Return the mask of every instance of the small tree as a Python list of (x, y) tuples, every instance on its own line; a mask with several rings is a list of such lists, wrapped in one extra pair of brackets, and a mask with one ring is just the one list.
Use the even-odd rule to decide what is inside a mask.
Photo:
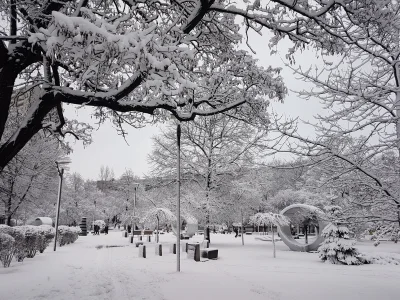
[(355, 242), (349, 238), (349, 231), (347, 227), (340, 225), (340, 221), (341, 209), (339, 206), (330, 206), (325, 208), (327, 212), (328, 217), (331, 219), (331, 223), (326, 226), (322, 232), (322, 236), (326, 239), (325, 240), (318, 249), (319, 256), (323, 261), (335, 264), (360, 265), (362, 263), (358, 257), (359, 253), (354, 246)]
[(9, 267), (14, 254), (14, 246), (15, 242), (14, 238), (7, 234), (0, 232), (0, 260), (2, 263), (4, 267)]
[(265, 224), (269, 224), (271, 227), (272, 234), (273, 250), (273, 257), (276, 258), (276, 248), (275, 243), (274, 230), (273, 225), (277, 226), (289, 224), (289, 220), (284, 216), (279, 214), (268, 212), (266, 213), (258, 213), (251, 217), (250, 218), (250, 223), (251, 223), (258, 226)]
[(382, 221), (374, 223), (370, 226), (367, 231), (372, 231), (372, 240), (374, 240), (374, 246), (378, 246), (380, 244), (380, 240), (385, 236), (389, 236), (390, 240), (394, 241), (396, 244), (400, 239), (400, 228), (397, 224)]
[(154, 222), (155, 219), (156, 221), (157, 231), (156, 240), (157, 244), (159, 241), (159, 224), (160, 222), (167, 223), (171, 223), (175, 221), (176, 223), (176, 217), (169, 209), (165, 208), (160, 208), (156, 207), (147, 211), (141, 221), (141, 222), (145, 223), (146, 222)]
[(38, 226), (39, 235), (38, 239), (37, 248), (41, 254), (42, 253), (45, 252), (44, 251), (49, 245), (52, 240), (55, 236), (55, 230), (53, 227), (46, 225), (40, 225), (42, 226)]
[(14, 240), (14, 252), (13, 254), (16, 258), (18, 262), (22, 262), (26, 256), (26, 247), (25, 236), (23, 232), (24, 231), (19, 230), (18, 227), (12, 227), (5, 225), (0, 225), (0, 233), (6, 234), (11, 236)]
[(38, 249), (37, 245), (38, 245), (40, 237), (39, 236), (39, 230), (37, 226), (29, 225), (25, 225), (23, 226), (19, 226), (15, 227), (17, 228), (24, 233), (25, 239), (25, 243), (26, 257), (31, 258), (35, 256)]

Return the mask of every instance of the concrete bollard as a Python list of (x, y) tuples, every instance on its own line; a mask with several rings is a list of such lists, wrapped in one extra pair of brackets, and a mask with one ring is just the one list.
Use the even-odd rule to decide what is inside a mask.
[(155, 251), (156, 256), (162, 256), (162, 244), (156, 244)]
[(170, 245), (170, 253), (176, 254), (176, 243), (174, 243)]
[(139, 245), (139, 257), (147, 258), (146, 257), (146, 246), (144, 245)]
[(200, 244), (196, 243), (189, 243), (187, 246), (187, 258), (192, 259), (198, 262), (199, 260), (200, 262)]
[(147, 236), (147, 242), (151, 242), (151, 236)]
[(123, 237), (127, 238), (128, 236), (128, 235), (127, 231), (124, 231), (123, 233)]
[(130, 236), (130, 243), (133, 243), (133, 236)]
[(187, 248), (188, 242), (182, 242), (181, 240), (181, 251), (183, 252), (187, 252)]

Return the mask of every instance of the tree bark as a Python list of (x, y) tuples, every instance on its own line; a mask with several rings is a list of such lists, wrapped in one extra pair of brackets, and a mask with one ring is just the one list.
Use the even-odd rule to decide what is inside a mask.
[(6, 224), (9, 226), (11, 226), (11, 219), (13, 214), (12, 209), (12, 198), (14, 187), (14, 181), (12, 178), (10, 181), (10, 186), (9, 193), (6, 210), (7, 212), (7, 219)]
[(243, 224), (244, 220), (243, 215), (243, 211), (241, 211), (241, 230), (242, 244), (244, 247), (244, 226)]
[[(58, 103), (52, 93), (46, 93), (32, 105), (24, 120), (25, 126), (22, 127), (11, 136), (0, 148), (0, 172), (11, 160), (26, 144), (42, 127), (42, 120)], [(2, 100), (0, 96), (0, 102)]]
[[(21, 72), (30, 65), (41, 60), (41, 56), (37, 55), (38, 51), (35, 48), (32, 52), (32, 45), (25, 41), (13, 46), (14, 47), (11, 55), (1, 52), (0, 69), (0, 141), (1, 141), (9, 114), (12, 97), (15, 81), (19, 73)], [(3, 47), (2, 49), (8, 50)]]
[(276, 248), (275, 244), (274, 233), (273, 224), (271, 223), (272, 238), (273, 248), (273, 257), (276, 258)]

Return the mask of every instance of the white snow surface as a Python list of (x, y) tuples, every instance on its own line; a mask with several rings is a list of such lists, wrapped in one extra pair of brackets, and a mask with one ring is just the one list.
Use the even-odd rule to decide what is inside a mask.
[[(211, 247), (219, 250), (219, 259), (196, 262), (186, 258), (186, 253), (181, 253), (181, 273), (176, 273), (176, 256), (168, 251), (169, 244), (175, 241), (175, 236), (168, 234), (160, 235), (160, 240), (164, 247), (162, 257), (155, 256), (155, 243), (147, 243), (147, 258), (140, 258), (138, 249), (117, 230), (111, 230), (109, 235), (79, 237), (76, 243), (57, 248), (55, 253), (50, 245), (43, 254), (39, 254), (32, 258), (26, 258), (22, 264), (12, 260), (10, 268), (0, 268), (0, 299), (27, 300), (76, 300), (113, 300), (144, 299), (153, 300), (208, 299), (235, 300), (322, 299), (355, 299), (372, 300), (399, 299), (400, 291), (400, 265), (379, 265), (379, 264), (356, 266), (333, 265), (320, 262), (317, 253), (292, 252), (281, 242), (276, 242), (277, 258), (273, 259), (272, 244), (257, 240), (252, 236), (245, 236), (245, 245), (241, 246), (241, 240), (232, 235), (215, 234), (211, 236)], [(382, 253), (400, 255), (400, 245), (385, 241), (378, 247), (374, 247), (371, 241), (356, 244), (361, 253)], [(106, 246), (123, 246), (108, 248)]]

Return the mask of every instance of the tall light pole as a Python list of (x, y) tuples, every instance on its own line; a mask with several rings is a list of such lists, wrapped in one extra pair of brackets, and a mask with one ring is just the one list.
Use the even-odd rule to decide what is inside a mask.
[(60, 207), (62, 188), (63, 178), (65, 166), (71, 162), (69, 159), (67, 159), (60, 161), (56, 161), (57, 170), (59, 175), (59, 188), (58, 192), (57, 209), (56, 213), (55, 232), (54, 247), (54, 251), (56, 251), (57, 240), (58, 236), (58, 231), (59, 219)]
[(177, 206), (176, 210), (177, 224), (176, 248), (177, 260), (177, 272), (180, 272), (180, 244), (181, 226), (180, 205), (180, 190), (181, 182), (180, 177), (181, 179), (180, 172), (180, 158), (181, 136), (181, 126), (180, 121), (176, 119), (174, 115), (170, 114), (170, 118), (177, 121), (177, 128), (176, 132), (177, 136)]
[(178, 120), (177, 127), (177, 209), (176, 213), (177, 217), (177, 240), (176, 244), (177, 244), (176, 248), (177, 258), (177, 272), (180, 272), (180, 243), (181, 227), (180, 206), (180, 187), (181, 183), (180, 178), (180, 153), (181, 126), (179, 121)]
[(95, 221), (96, 217), (95, 219), (96, 215), (96, 200), (94, 200), (94, 209), (93, 218), (93, 222), (92, 227), (93, 225), (93, 231), (94, 229)]
[(139, 183), (133, 183), (134, 189), (134, 199), (133, 212), (132, 229), (131, 228), (132, 232), (132, 240), (134, 237), (134, 232), (136, 225), (135, 215), (136, 213), (136, 204), (137, 190), (138, 186), (139, 188)]

